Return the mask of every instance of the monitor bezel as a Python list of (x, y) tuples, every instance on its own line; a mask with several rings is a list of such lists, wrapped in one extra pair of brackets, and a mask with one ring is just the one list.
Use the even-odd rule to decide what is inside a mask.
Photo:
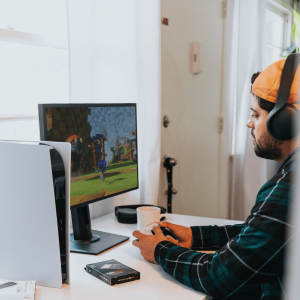
[(130, 189), (117, 193), (82, 203), (71, 206), (70, 204), (70, 209), (74, 209), (77, 208), (100, 201), (120, 195), (135, 190), (139, 189), (139, 178), (138, 155), (138, 146), (137, 111), (137, 107), (136, 103), (112, 103), (114, 104), (106, 103), (69, 103), (63, 104), (38, 104), (39, 126), (40, 133), (40, 137), (41, 141), (46, 141), (47, 126), (46, 115), (46, 108), (59, 108), (82, 107), (112, 107), (131, 106), (135, 107), (136, 131), (137, 132), (136, 137), (136, 142), (137, 164), (137, 187)]

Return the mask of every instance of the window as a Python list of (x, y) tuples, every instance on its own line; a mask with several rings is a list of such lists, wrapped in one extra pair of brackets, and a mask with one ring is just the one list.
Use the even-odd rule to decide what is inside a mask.
[(292, 12), (280, 5), (274, 1), (267, 1), (266, 20), (266, 33), (265, 56), (265, 67), (266, 67), (279, 60), (283, 58), (279, 55), (283, 52), (283, 50), (290, 46), (291, 42), (292, 16)]
[(1, 84), (0, 95), (0, 139), (16, 139), (39, 140), (38, 103), (69, 103), (69, 80), (66, 2), (61, 0), (0, 0), (0, 80)]

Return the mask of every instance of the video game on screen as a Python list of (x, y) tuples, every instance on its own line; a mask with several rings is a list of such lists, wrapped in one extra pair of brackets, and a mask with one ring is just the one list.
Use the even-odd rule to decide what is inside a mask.
[(71, 206), (77, 205), (99, 199), (110, 195), (115, 194), (138, 187), (137, 164), (137, 145), (136, 138), (137, 134), (136, 125), (136, 108), (132, 106), (111, 106), (107, 107), (99, 107), (47, 108), (46, 112), (47, 128), (47, 141), (69, 142), (71, 145), (71, 185), (70, 198)]

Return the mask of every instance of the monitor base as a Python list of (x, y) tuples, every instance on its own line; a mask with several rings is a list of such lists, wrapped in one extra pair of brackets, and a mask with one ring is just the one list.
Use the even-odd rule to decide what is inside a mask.
[(75, 240), (74, 235), (74, 233), (71, 233), (70, 236), (70, 241), (76, 243), (80, 244), (85, 243), (92, 243), (100, 240), (101, 239), (100, 237), (96, 235), (92, 235), (92, 238), (88, 240)]
[(71, 236), (70, 241), (70, 250), (71, 252), (88, 254), (95, 255), (96, 255), (117, 245), (127, 240), (129, 240), (130, 237), (118, 235), (100, 231), (92, 230), (92, 235), (100, 237), (100, 239), (92, 242), (88, 242), (84, 241), (81, 242), (77, 241), (72, 240), (72, 235), (74, 234), (69, 235)]

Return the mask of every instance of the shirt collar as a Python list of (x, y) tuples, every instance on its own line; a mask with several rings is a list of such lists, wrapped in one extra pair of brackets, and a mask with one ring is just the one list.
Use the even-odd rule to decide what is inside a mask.
[(289, 163), (293, 160), (295, 160), (295, 157), (300, 150), (300, 146), (295, 149), (285, 158), (280, 167), (279, 170), (280, 171), (289, 165)]

